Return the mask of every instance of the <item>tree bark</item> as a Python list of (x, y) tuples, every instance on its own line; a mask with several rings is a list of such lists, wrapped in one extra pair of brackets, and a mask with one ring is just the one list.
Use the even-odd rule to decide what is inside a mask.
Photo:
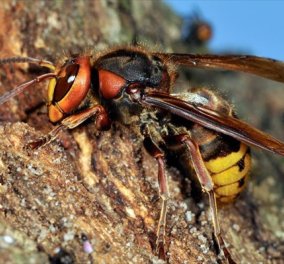
[[(47, 84), (39, 84), (0, 107), (1, 116), (0, 139), (0, 245), (2, 249), (1, 258), (8, 263), (163, 263), (154, 253), (155, 237), (160, 207), (157, 179), (157, 164), (145, 151), (141, 144), (141, 136), (135, 127), (128, 127), (115, 122), (109, 132), (97, 133), (93, 123), (89, 122), (71, 131), (64, 131), (57, 140), (35, 151), (25, 148), (27, 143), (37, 139), (53, 128), (47, 117), (44, 103)], [(1, 30), (0, 37), (1, 57), (25, 55), (55, 60), (63, 51), (82, 52), (85, 48), (95, 50), (119, 43), (130, 43), (134, 40), (147, 41), (149, 45), (159, 42), (164, 48), (171, 47), (180, 37), (179, 28), (181, 21), (159, 1), (23, 1), (6, 1), (1, 2), (0, 19)], [(237, 263), (281, 263), (283, 256), (283, 209), (281, 205), (283, 187), (276, 186), (283, 175), (283, 158), (275, 167), (277, 171), (269, 168), (267, 178), (258, 184), (254, 190), (245, 192), (235, 204), (219, 210), (219, 217), (224, 237)], [(197, 203), (189, 179), (170, 162), (167, 167), (171, 197), (167, 222), (166, 235), (167, 263), (217, 263), (217, 255), (212, 238), (212, 228), (206, 196)], [(41, 73), (37, 67), (21, 64), (1, 66), (1, 94), (27, 79), (31, 79)], [(94, 251), (88, 255), (83, 249), (82, 235), (86, 235)], [(261, 167), (262, 160), (256, 166)], [(269, 177), (274, 173), (277, 177)]]

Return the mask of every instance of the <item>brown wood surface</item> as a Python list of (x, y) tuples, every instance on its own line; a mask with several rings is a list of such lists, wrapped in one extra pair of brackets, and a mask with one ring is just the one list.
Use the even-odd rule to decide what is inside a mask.
[[(60, 259), (64, 263), (164, 263), (154, 255), (153, 249), (160, 205), (158, 198), (157, 169), (156, 162), (143, 150), (138, 129), (115, 123), (110, 131), (100, 134), (96, 133), (92, 121), (74, 130), (61, 133), (58, 140), (36, 151), (26, 149), (25, 144), (40, 137), (52, 128), (47, 118), (44, 103), (46, 84), (40, 84), (0, 107), (1, 124), (0, 129), (0, 236), (1, 258), (6, 263), (48, 263)], [(130, 43), (136, 33), (142, 38), (138, 39), (149, 44), (160, 43), (161, 47), (173, 47), (175, 42), (180, 36), (179, 30), (180, 20), (157, 1), (5, 1), (0, 3), (0, 41), (1, 57), (25, 55), (54, 60), (70, 50), (99, 49), (115, 43)], [(276, 170), (262, 167), (262, 162), (257, 162), (252, 175), (266, 169), (269, 174), (257, 185), (248, 189), (234, 205), (221, 209), (219, 216), (225, 239), (237, 263), (283, 263), (283, 198), (280, 193), (284, 189), (276, 182), (283, 178), (283, 157), (280, 165), (275, 165)], [(168, 263), (216, 263), (216, 252), (212, 238), (212, 229), (206, 197), (197, 203), (191, 188), (190, 180), (170, 161), (167, 169), (171, 198), (169, 209), (166, 242)], [(1, 80), (0, 93), (10, 90), (22, 81), (35, 77), (39, 72), (38, 68), (21, 64), (1, 66)], [(81, 238), (82, 233), (87, 235), (95, 251), (90, 255), (84, 253)], [(274, 163), (275, 156), (269, 156)], [(278, 107), (283, 110), (280, 102)], [(275, 108), (277, 104), (271, 103)]]

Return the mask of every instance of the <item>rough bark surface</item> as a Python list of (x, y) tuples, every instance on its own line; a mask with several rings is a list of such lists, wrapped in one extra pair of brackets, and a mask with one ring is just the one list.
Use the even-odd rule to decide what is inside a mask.
[[(218, 259), (212, 238), (212, 229), (206, 197), (197, 203), (192, 191), (190, 181), (170, 162), (167, 168), (171, 196), (166, 233), (167, 261), (159, 260), (154, 253), (155, 234), (158, 221), (160, 204), (158, 193), (156, 162), (142, 149), (141, 138), (135, 127), (127, 127), (115, 122), (110, 131), (99, 134), (95, 132), (94, 125), (90, 122), (74, 130), (61, 133), (58, 140), (35, 151), (25, 148), (27, 142), (37, 139), (52, 128), (46, 115), (44, 100), (46, 91), (45, 84), (39, 84), (0, 107), (0, 246), (2, 263), (195, 263), (216, 263)], [(159, 42), (159, 48), (171, 49), (180, 37), (180, 20), (158, 1), (36, 1), (5, 1), (0, 2), (0, 41), (1, 57), (27, 55), (54, 60), (65, 51), (75, 51), (93, 48), (97, 50), (113, 44), (126, 43), (136, 40), (152, 45)], [(282, 263), (284, 251), (283, 168), (283, 159), (271, 155), (264, 158), (260, 155), (251, 174), (259, 176), (236, 203), (220, 210), (219, 216), (225, 239), (237, 263)], [(224, 87), (228, 95), (233, 94), (237, 104), (244, 103), (252, 109), (259, 109), (255, 115), (249, 115), (246, 108), (238, 107), (241, 116), (246, 116), (261, 127), (276, 128), (283, 140), (283, 122), (277, 121), (284, 117), (283, 86), (244, 75), (226, 75), (220, 80), (220, 74), (212, 73), (205, 78), (212, 77), (213, 86)], [(34, 78), (39, 72), (38, 68), (25, 65), (1, 66), (1, 95), (25, 80)], [(83, 249), (82, 234), (87, 235), (94, 250), (92, 254), (86, 254)], [(262, 90), (266, 85), (275, 92)]]

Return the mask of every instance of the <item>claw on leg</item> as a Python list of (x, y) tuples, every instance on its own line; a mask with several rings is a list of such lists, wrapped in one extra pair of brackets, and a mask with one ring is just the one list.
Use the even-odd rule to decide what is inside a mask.
[(26, 147), (33, 150), (44, 146), (45, 145), (49, 144), (51, 141), (55, 140), (58, 135), (60, 131), (64, 129), (64, 125), (62, 124), (61, 124), (57, 126), (47, 134), (47, 135), (40, 138), (38, 140), (29, 142)]
[(110, 121), (108, 117), (108, 115), (104, 108), (100, 105), (96, 105), (94, 106), (86, 109), (78, 113), (74, 114), (71, 115), (62, 120), (60, 125), (57, 126), (46, 135), (47, 136), (42, 137), (35, 141), (33, 141), (27, 144), (27, 147), (31, 149), (36, 149), (45, 145), (56, 139), (60, 131), (61, 131), (65, 128), (70, 129), (72, 129), (78, 126), (91, 117), (94, 116), (96, 117), (95, 123), (98, 130), (104, 130), (109, 128), (110, 126)]
[(220, 227), (218, 219), (217, 210), (217, 205), (215, 195), (213, 190), (209, 191), (207, 193), (209, 197), (209, 202), (212, 218), (213, 225), (214, 229), (214, 235), (219, 249), (221, 254), (223, 254), (225, 258), (229, 264), (236, 264), (236, 263), (232, 258), (230, 253), (226, 246), (222, 236)]

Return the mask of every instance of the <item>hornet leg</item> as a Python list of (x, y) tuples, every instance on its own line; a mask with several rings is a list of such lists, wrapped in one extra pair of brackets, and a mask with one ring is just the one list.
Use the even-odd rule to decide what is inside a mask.
[(81, 112), (71, 115), (62, 120), (60, 124), (53, 129), (45, 136), (36, 141), (35, 141), (28, 143), (28, 147), (32, 149), (35, 149), (43, 146), (47, 144), (56, 139), (56, 138), (61, 130), (68, 128), (66, 129), (72, 129), (78, 126), (91, 117), (93, 116), (97, 117), (95, 118), (96, 128), (99, 130), (103, 130), (108, 129), (110, 125), (110, 121), (106, 112), (104, 108), (100, 105), (97, 105), (86, 109)]
[(144, 139), (144, 145), (149, 154), (155, 158), (157, 162), (158, 166), (158, 171), (159, 193), (160, 197), (162, 200), (162, 204), (158, 226), (156, 236), (157, 234), (156, 245), (156, 252), (159, 256), (160, 258), (164, 259), (166, 258), (165, 253), (164, 244), (165, 246), (165, 234), (166, 222), (167, 208), (167, 204), (169, 197), (168, 184), (167, 177), (165, 171), (164, 153), (162, 152), (158, 146), (154, 143), (150, 137), (151, 136), (146, 136)]
[(181, 143), (185, 145), (190, 153), (193, 166), (199, 181), (201, 185), (202, 190), (208, 194), (209, 199), (209, 203), (212, 216), (213, 225), (215, 238), (219, 248), (220, 252), (223, 253), (228, 263), (235, 264), (235, 262), (232, 258), (230, 253), (225, 245), (222, 235), (218, 219), (216, 198), (214, 192), (214, 184), (210, 175), (206, 168), (198, 146), (191, 138), (189, 135), (185, 134), (175, 136), (171, 137), (173, 141)]

